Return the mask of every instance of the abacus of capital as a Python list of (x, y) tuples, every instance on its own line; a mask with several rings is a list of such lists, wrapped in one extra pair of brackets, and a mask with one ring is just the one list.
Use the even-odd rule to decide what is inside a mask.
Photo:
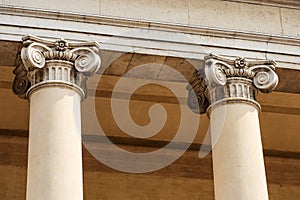
[(26, 200), (63, 200), (67, 199), (78, 200), (83, 200), (81, 132), (80, 102), (86, 97), (86, 81), (88, 77), (93, 75), (100, 68), (100, 57), (96, 54), (100, 45), (96, 42), (68, 42), (62, 39), (55, 41), (47, 40), (31, 36), (27, 36), (23, 38), (23, 47), (21, 53), (22, 62), (15, 68), (14, 72), (16, 76), (13, 85), (13, 92), (22, 98), (29, 99), (30, 105), (29, 143), (28, 158), (27, 190), (26, 195)]
[(205, 59), (205, 66), (203, 71), (198, 70), (194, 75), (187, 89), (189, 90), (188, 105), (195, 113), (207, 113), (210, 119), (211, 143), (215, 145), (212, 147), (214, 182), (215, 200), (240, 200), (253, 199), (268, 200), (268, 195), (261, 140), (258, 113), (260, 109), (260, 105), (256, 100), (257, 91), (266, 92), (271, 92), (276, 86), (278, 82), (278, 77), (275, 71), (275, 62), (270, 60), (251, 61), (247, 61), (243, 58), (230, 59), (210, 54)]

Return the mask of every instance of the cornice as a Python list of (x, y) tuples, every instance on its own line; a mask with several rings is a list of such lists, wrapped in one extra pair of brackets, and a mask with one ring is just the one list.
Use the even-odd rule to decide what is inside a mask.
[[(31, 8), (27, 8), (3, 5), (0, 4), (0, 10), (1, 14), (29, 17), (48, 19), (52, 19), (65, 21), (82, 22), (86, 23), (116, 26), (157, 30), (161, 30), (179, 32), (183, 33), (200, 35), (217, 37), (239, 39), (253, 41), (265, 42), (277, 44), (286, 44), (296, 46), (300, 46), (300, 38), (296, 37), (287, 36), (281, 35), (274, 35), (256, 32), (239, 31), (235, 30), (217, 28), (213, 27), (199, 26), (180, 24), (159, 22), (155, 21), (145, 20), (138, 20), (134, 19), (117, 17), (96, 15), (62, 11), (47, 10), (43, 9)], [(247, 0), (249, 1), (258, 2), (257, 0)], [(300, 8), (300, 1), (299, 3), (299, 10)], [(240, 2), (242, 1), (236, 0)]]

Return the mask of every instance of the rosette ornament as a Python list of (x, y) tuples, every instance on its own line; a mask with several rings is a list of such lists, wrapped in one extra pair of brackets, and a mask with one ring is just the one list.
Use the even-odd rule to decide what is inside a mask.
[(278, 77), (275, 71), (276, 62), (272, 60), (248, 60), (240, 57), (233, 59), (223, 57), (211, 54), (205, 58), (205, 65), (204, 69), (196, 71), (187, 88), (189, 92), (188, 101), (188, 105), (194, 112), (202, 114), (208, 111), (211, 107), (221, 103), (245, 102), (254, 105), (260, 110), (260, 104), (256, 101), (256, 97), (258, 90), (265, 93), (271, 92), (278, 85)]
[(86, 79), (96, 73), (100, 67), (101, 60), (97, 52), (100, 46), (98, 42), (69, 42), (63, 39), (53, 40), (48, 40), (32, 36), (27, 36), (23, 38), (23, 47), (14, 71), (16, 76), (13, 85), (13, 92), (22, 98), (27, 98), (32, 90), (42, 86), (56, 85), (70, 87), (80, 92), (84, 98), (86, 95)]

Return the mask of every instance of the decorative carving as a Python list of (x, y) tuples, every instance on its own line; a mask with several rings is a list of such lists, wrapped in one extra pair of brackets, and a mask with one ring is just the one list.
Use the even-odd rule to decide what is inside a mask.
[[(209, 105), (208, 99), (205, 97), (205, 93), (207, 85), (204, 78), (201, 76), (201, 72), (199, 71), (195, 71), (193, 77), (190, 81), (190, 85), (187, 86), (187, 90), (189, 91), (188, 95), (188, 106), (196, 113), (205, 113), (206, 111), (206, 109)], [(198, 106), (201, 105), (203, 106)]]
[(239, 69), (248, 68), (248, 62), (244, 59), (246, 58), (242, 58), (241, 57), (237, 58), (234, 62), (234, 66)]
[(99, 48), (99, 44), (96, 42), (69, 42), (63, 39), (60, 39), (56, 41), (48, 40), (32, 36), (27, 36), (23, 38), (23, 47), (21, 51), (21, 58), (23, 62), (19, 62), (16, 66), (14, 72), (16, 75), (13, 85), (13, 91), (19, 96), (23, 98), (27, 98), (30, 92), (39, 87), (50, 84), (57, 85), (65, 85), (68, 87), (72, 87), (81, 93), (85, 98), (86, 94), (86, 79), (96, 73), (100, 66), (101, 62), (100, 58), (96, 53)]
[(31, 85), (29, 80), (28, 79), (27, 75), (27, 71), (24, 66), (21, 59), (21, 55), (19, 54), (18, 54), (16, 59), (15, 66), (16, 66), (13, 72), (15, 74), (15, 78), (13, 82), (12, 89), (15, 94), (22, 98), (25, 98), (26, 93), (28, 89), (29, 89)]
[(67, 41), (63, 39), (60, 39), (55, 42), (56, 48), (56, 50), (60, 51), (64, 51), (68, 49), (69, 45)]
[(253, 72), (255, 72), (255, 75), (253, 81), (254, 86), (260, 90), (261, 91), (265, 93), (272, 92), (270, 91), (274, 90), (278, 83), (278, 77), (274, 70), (269, 67), (263, 66), (264, 65), (260, 65), (252, 68)]
[(213, 68), (205, 68), (205, 73), (207, 77), (207, 80), (209, 80), (208, 84), (211, 85), (225, 85), (226, 83), (226, 76), (223, 71), (223, 66), (213, 60), (209, 60), (208, 63), (210, 65), (215, 65), (215, 67)]
[(44, 45), (39, 43), (33, 42), (26, 48), (22, 48), (21, 55), (22, 61), (23, 59), (24, 66), (26, 69), (27, 70), (31, 70), (35, 68), (40, 68), (44, 67), (46, 59), (43, 53), (45, 51), (50, 51), (51, 49)]
[(278, 83), (278, 77), (274, 70), (276, 63), (272, 60), (249, 61), (244, 58), (231, 59), (211, 54), (205, 58), (205, 66), (204, 71), (197, 71), (190, 82), (190, 86), (186, 88), (189, 90), (188, 105), (194, 112), (202, 114), (206, 112), (211, 107), (220, 103), (229, 102), (247, 102), (260, 108), (260, 105), (256, 101), (257, 90), (265, 93), (270, 92), (275, 89)]
[(51, 60), (56, 59), (61, 60), (65, 60), (73, 62), (75, 61), (78, 55), (74, 54), (68, 50), (63, 51), (49, 50), (51, 51), (47, 51), (43, 52), (43, 54), (47, 60)]
[(77, 48), (71, 51), (73, 53), (79, 56), (77, 58), (75, 61), (75, 67), (77, 70), (77, 71), (82, 73), (85, 75), (89, 76), (93, 74), (99, 69), (101, 61), (100, 62), (100, 57), (92, 50), (88, 48)]

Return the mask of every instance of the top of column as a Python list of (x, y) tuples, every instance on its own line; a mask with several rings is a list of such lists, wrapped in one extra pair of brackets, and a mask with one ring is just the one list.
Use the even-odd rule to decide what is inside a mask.
[(188, 101), (188, 106), (196, 113), (205, 113), (215, 106), (226, 103), (248, 103), (253, 105), (260, 109), (260, 104), (256, 101), (256, 97), (258, 90), (265, 93), (268, 93), (275, 89), (278, 83), (278, 77), (275, 71), (276, 62), (272, 60), (248, 60), (240, 57), (232, 59), (211, 54), (205, 58), (205, 64), (204, 69), (196, 70), (193, 77), (190, 81), (190, 84), (187, 88), (189, 92)]
[(96, 73), (100, 67), (101, 61), (97, 52), (100, 46), (96, 41), (88, 42), (73, 42), (62, 39), (54, 40), (49, 40), (29, 35), (23, 38), (23, 47), (21, 51), (21, 55), (18, 59), (14, 73), (16, 76), (13, 83), (13, 90), (15, 94), (22, 98), (30, 98), (30, 93), (38, 88), (52, 86), (68, 87), (77, 90), (85, 99), (86, 95), (86, 79)]

